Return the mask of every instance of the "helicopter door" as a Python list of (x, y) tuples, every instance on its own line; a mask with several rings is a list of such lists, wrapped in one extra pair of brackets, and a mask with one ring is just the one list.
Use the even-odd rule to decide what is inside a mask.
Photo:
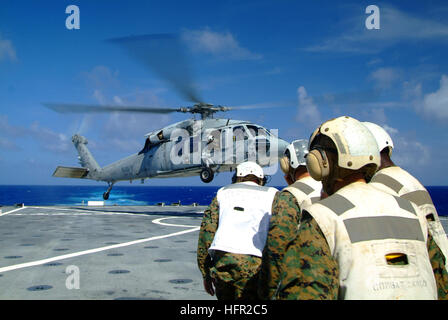
[(197, 136), (191, 136), (190, 139), (190, 145), (189, 143), (190, 148), (189, 153), (190, 157), (189, 162), (190, 164), (199, 165), (201, 164), (201, 155), (199, 152), (199, 144), (201, 143), (201, 139), (200, 135), (195, 135)]
[(223, 164), (233, 164), (233, 149), (232, 132), (231, 128), (225, 128), (220, 132), (222, 132), (221, 137), (221, 144), (222, 156), (220, 160), (221, 160)]
[(248, 160), (251, 161), (258, 162), (257, 149), (257, 140), (259, 133), (258, 127), (253, 125), (246, 125), (249, 137), (247, 148), (248, 156)]
[(232, 128), (232, 136), (233, 152), (232, 156), (233, 160), (233, 163), (238, 164), (248, 160), (248, 147), (247, 149), (249, 137), (247, 131), (245, 127), (240, 125), (241, 126), (236, 126)]
[(205, 165), (209, 166), (213, 164), (222, 164), (222, 151), (223, 153), (222, 144), (222, 130), (214, 130), (209, 133), (207, 132), (206, 142), (203, 148), (202, 160)]

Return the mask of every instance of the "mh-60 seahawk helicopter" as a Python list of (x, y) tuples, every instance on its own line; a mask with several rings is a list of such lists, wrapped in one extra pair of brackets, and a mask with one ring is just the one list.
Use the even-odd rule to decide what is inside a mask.
[(108, 182), (108, 190), (102, 195), (106, 201), (114, 184), (119, 181), (131, 181), (136, 179), (182, 177), (199, 175), (203, 182), (208, 183), (213, 180), (215, 173), (234, 170), (239, 163), (249, 160), (257, 162), (262, 166), (275, 166), (289, 143), (281, 139), (274, 133), (259, 125), (246, 121), (213, 118), (214, 113), (234, 110), (239, 108), (208, 104), (202, 102), (191, 83), (185, 61), (180, 48), (179, 38), (169, 35), (148, 35), (115, 39), (110, 41), (122, 45), (130, 51), (131, 55), (141, 60), (167, 80), (184, 96), (189, 100), (195, 102), (194, 106), (175, 108), (156, 108), (128, 106), (95, 106), (91, 105), (46, 103), (47, 107), (61, 113), (74, 112), (78, 113), (91, 112), (131, 112), (164, 114), (174, 112), (180, 112), (200, 115), (200, 119), (191, 118), (146, 134), (145, 146), (137, 153), (103, 167), (99, 166), (87, 147), (87, 139), (79, 134), (73, 135), (72, 140), (78, 152), (81, 168), (58, 166), (52, 176), (59, 177), (89, 179)]

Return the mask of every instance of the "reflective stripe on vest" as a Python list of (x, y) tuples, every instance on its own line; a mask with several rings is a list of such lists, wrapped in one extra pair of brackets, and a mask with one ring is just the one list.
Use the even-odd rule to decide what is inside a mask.
[(401, 196), (403, 198), (415, 203), (417, 206), (421, 206), (426, 204), (433, 205), (433, 202), (428, 192), (424, 190), (419, 190), (411, 192), (410, 192)]
[[(308, 204), (312, 204), (316, 202), (320, 201), (320, 195), (322, 187), (320, 183), (314, 180), (310, 176), (295, 182), (291, 185), (282, 190), (290, 192), (296, 199), (297, 203), (300, 208), (305, 201)], [(319, 187), (317, 190), (313, 185), (318, 185)], [(312, 184), (306, 183), (307, 181)]]
[(353, 208), (354, 208), (354, 206), (351, 202), (341, 195), (337, 194), (335, 194), (330, 198), (326, 198), (319, 202), (321, 204), (325, 206), (332, 211), (338, 215), (340, 215)]
[(378, 217), (371, 217), (353, 218), (344, 220), (344, 223), (349, 235), (351, 243), (354, 243), (364, 241), (388, 239), (400, 239), (425, 241), (418, 219), (412, 219), (400, 217), (386, 216), (380, 216)]
[(383, 174), (379, 173), (381, 174), (377, 174), (372, 178), (371, 182), (384, 184), (386, 186), (390, 188), (398, 194), (401, 189), (403, 188), (403, 184), (400, 183), (400, 182), (393, 178), (385, 174)]
[(307, 195), (308, 195), (314, 191), (316, 191), (313, 188), (306, 184), (302, 182), (299, 181), (294, 183), (294, 187), (295, 187)]

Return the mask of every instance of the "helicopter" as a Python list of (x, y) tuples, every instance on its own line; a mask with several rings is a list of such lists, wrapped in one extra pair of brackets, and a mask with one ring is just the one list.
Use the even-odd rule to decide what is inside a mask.
[[(72, 135), (72, 142), (77, 150), (80, 167), (58, 166), (53, 173), (54, 177), (89, 179), (107, 182), (108, 186), (102, 197), (107, 201), (115, 183), (119, 181), (131, 181), (139, 179), (143, 182), (146, 178), (167, 178), (199, 176), (202, 182), (210, 183), (218, 172), (233, 171), (240, 162), (255, 161), (263, 167), (275, 165), (290, 143), (278, 137), (276, 130), (269, 130), (260, 125), (248, 121), (219, 118), (214, 118), (214, 113), (242, 109), (257, 108), (257, 105), (237, 107), (222, 106), (203, 102), (192, 83), (179, 38), (170, 34), (154, 35), (134, 36), (109, 40), (126, 48), (131, 55), (142, 61), (171, 84), (183, 96), (188, 100), (194, 102), (192, 106), (172, 108), (158, 108), (143, 106), (94, 105), (57, 103), (44, 103), (45, 106), (59, 113), (97, 113), (122, 112), (167, 114), (175, 112), (190, 113), (193, 117), (150, 132), (145, 135), (145, 143), (142, 149), (134, 154), (101, 168), (87, 147), (88, 140), (79, 134)], [(200, 119), (196, 119), (196, 115), (200, 115)]]

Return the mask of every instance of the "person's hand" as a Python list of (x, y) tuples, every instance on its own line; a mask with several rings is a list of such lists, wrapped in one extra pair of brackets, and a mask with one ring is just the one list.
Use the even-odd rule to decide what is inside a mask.
[(215, 292), (213, 280), (211, 277), (208, 277), (203, 280), (203, 282), (204, 288), (206, 292), (212, 296), (214, 296)]

